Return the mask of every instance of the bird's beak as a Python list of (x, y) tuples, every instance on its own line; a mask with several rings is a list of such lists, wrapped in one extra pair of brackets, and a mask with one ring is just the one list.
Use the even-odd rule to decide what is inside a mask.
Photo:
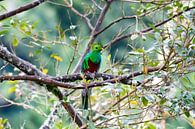
[(104, 49), (105, 48), (101, 48), (101, 53), (103, 53)]

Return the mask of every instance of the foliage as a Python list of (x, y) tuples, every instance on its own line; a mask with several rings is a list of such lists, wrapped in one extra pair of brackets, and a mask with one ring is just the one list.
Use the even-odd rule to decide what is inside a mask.
[[(7, 47), (9, 51), (21, 58), (28, 61), (34, 65), (47, 77), (51, 77), (75, 74), (75, 69), (79, 69), (78, 64), (93, 42), (99, 42), (103, 44), (105, 49), (102, 54), (102, 64), (99, 72), (108, 75), (115, 75), (113, 84), (109, 82), (111, 79), (104, 80), (103, 77), (93, 79), (86, 81), (86, 79), (79, 80), (77, 78), (68, 83), (76, 86), (84, 86), (92, 85), (92, 93), (90, 97), (90, 108), (88, 112), (81, 109), (81, 98), (80, 94), (81, 90), (61, 89), (64, 94), (64, 103), (72, 105), (81, 116), (82, 121), (91, 129), (98, 128), (138, 128), (142, 129), (171, 128), (183, 127), (190, 128), (195, 127), (194, 105), (195, 101), (195, 36), (194, 9), (195, 4), (191, 1), (167, 0), (140, 1), (122, 0), (114, 1), (110, 0), (88, 0), (84, 1), (76, 0), (52, 1), (50, 0), (33, 9), (29, 9), (26, 13), (19, 14), (1, 21), (1, 28), (0, 33), (2, 46)], [(78, 125), (71, 117), (69, 113), (64, 110), (63, 106), (53, 106), (60, 105), (58, 98), (46, 90), (44, 84), (40, 84), (35, 81), (15, 80), (3, 82), (0, 85), (1, 101), (0, 116), (6, 119), (0, 119), (0, 129), (6, 125), (7, 119), (10, 123), (13, 128), (38, 128), (46, 124), (51, 128), (61, 129), (74, 128)], [(19, 68), (9, 64), (2, 60), (0, 71), (2, 76), (25, 75), (26, 73)], [(0, 10), (3, 15), (12, 3), (4, 1), (0, 6)], [(131, 78), (125, 78), (127, 82), (132, 81), (132, 83), (124, 83), (118, 80), (118, 77), (123, 77), (131, 75)], [(25, 1), (15, 2), (17, 6), (23, 5)], [(84, 118), (85, 114), (89, 114), (90, 121)], [(171, 124), (176, 117), (176, 124)], [(94, 83), (103, 84), (98, 87)], [(19, 115), (21, 119), (16, 119)], [(104, 11), (107, 6), (108, 10)]]

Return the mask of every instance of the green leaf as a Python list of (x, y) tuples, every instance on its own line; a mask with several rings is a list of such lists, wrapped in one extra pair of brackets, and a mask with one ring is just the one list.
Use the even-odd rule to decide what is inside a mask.
[(0, 36), (3, 36), (9, 32), (8, 30), (4, 30), (0, 31)]
[(163, 105), (167, 100), (164, 98), (160, 100), (160, 105)]
[(145, 107), (146, 106), (148, 105), (148, 100), (144, 97), (142, 97), (141, 100)]
[(134, 51), (141, 53), (145, 53), (145, 50), (143, 49), (137, 49)]
[(175, 0), (174, 5), (180, 8), (184, 5), (178, 1), (176, 1)]
[(173, 7), (171, 6), (167, 6), (163, 9), (167, 11), (168, 10), (173, 9)]
[(62, 121), (58, 121), (55, 123), (55, 127), (58, 129), (63, 129)]
[(8, 120), (9, 119), (4, 119), (2, 123), (5, 124), (6, 124), (6, 123)]
[(42, 51), (39, 49), (38, 49), (34, 51), (35, 56), (36, 55), (40, 55)]
[(189, 79), (187, 77), (183, 77), (185, 78), (182, 78), (182, 81), (186, 84), (190, 83), (189, 82)]
[(190, 112), (188, 110), (184, 109), (184, 114), (187, 116), (185, 117), (190, 117)]
[(156, 129), (156, 128), (153, 124), (149, 124), (147, 129)]
[(31, 26), (32, 29), (36, 28), (38, 26), (39, 22), (40, 21), (37, 21), (33, 22), (33, 24)]
[(159, 61), (150, 60), (152, 61), (148, 62), (148, 66), (154, 67), (158, 65), (159, 63)]
[(13, 40), (12, 41), (12, 45), (15, 47), (17, 47), (19, 43), (18, 39), (14, 36)]

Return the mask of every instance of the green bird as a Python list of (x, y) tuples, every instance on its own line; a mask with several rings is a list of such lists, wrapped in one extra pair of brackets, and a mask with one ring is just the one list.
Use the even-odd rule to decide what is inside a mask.
[[(101, 44), (95, 43), (94, 43), (91, 48), (91, 51), (89, 53), (88, 52), (84, 58), (83, 62), (82, 63), (82, 69), (81, 71), (84, 75), (88, 73), (93, 73), (98, 72), (99, 68), (100, 68), (101, 60), (101, 52), (103, 48)], [(87, 89), (84, 89), (82, 92), (82, 103), (83, 109), (87, 110), (88, 108), (88, 98), (90, 93), (88, 92), (91, 92)]]

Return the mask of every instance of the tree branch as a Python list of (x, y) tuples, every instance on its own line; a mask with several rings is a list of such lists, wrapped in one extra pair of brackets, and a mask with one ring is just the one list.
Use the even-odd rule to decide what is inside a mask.
[(89, 52), (91, 46), (95, 40), (97, 36), (96, 33), (99, 29), (107, 12), (110, 6), (113, 1), (114, 0), (108, 0), (103, 8), (103, 9), (100, 14), (97, 21), (96, 20), (96, 24), (94, 28), (91, 33), (91, 34), (87, 47), (85, 51), (78, 62), (74, 70), (73, 69), (73, 73), (79, 73), (81, 69), (81, 65), (85, 55)]
[(69, 8), (77, 15), (86, 21), (86, 23), (91, 31), (92, 30), (94, 29), (94, 28), (90, 21), (90, 19), (85, 15), (81, 13), (77, 10), (66, 0), (64, 0), (64, 1), (68, 8)]
[(8, 62), (19, 69), (23, 72), (29, 75), (31, 75), (44, 76), (44, 74), (34, 66), (28, 62), (24, 60), (23, 60), (15, 55), (9, 52), (6, 47), (0, 46), (0, 58), (1, 58), (6, 61)]
[(20, 7), (16, 9), (1, 15), (0, 16), (0, 21), (15, 15), (28, 10), (33, 8), (37, 6), (46, 1), (48, 0), (37, 0), (35, 1)]
[[(96, 77), (102, 77), (107, 80), (98, 82), (94, 82), (87, 84), (75, 84), (65, 83), (60, 81), (74, 81), (83, 79), (80, 74), (71, 75), (69, 76), (65, 76), (54, 78), (47, 77), (43, 76), (44, 77), (33, 75), (35, 76), (31, 75), (13, 76), (0, 76), (0, 81), (11, 80), (23, 80), (34, 81), (40, 84), (44, 84), (56, 87), (60, 87), (70, 89), (84, 89), (85, 87), (85, 85), (87, 85), (88, 88), (92, 88), (97, 87), (104, 86), (109, 83), (113, 83), (120, 82), (126, 84), (132, 84), (132, 79), (130, 78), (135, 77), (144, 74), (142, 71), (138, 71), (128, 75), (118, 76), (106, 74), (96, 74)], [(162, 66), (157, 66), (159, 67), (148, 68), (148, 72), (150, 73), (151, 72), (159, 71), (157, 70), (162, 69)], [(89, 76), (91, 75), (87, 75), (88, 80), (93, 78)], [(56, 79), (58, 80), (53, 80)], [(137, 84), (138, 85), (141, 83)]]
[(115, 24), (123, 20), (132, 19), (137, 17), (138, 18), (143, 17), (152, 13), (153, 12), (162, 8), (169, 4), (168, 2), (167, 4), (163, 4), (163, 5), (158, 7), (154, 9), (141, 14), (137, 16), (138, 15), (127, 16), (123, 16), (118, 18), (114, 20), (108, 25), (96, 33), (96, 35), (99, 35), (100, 34)]
[(97, 4), (95, 0), (91, 0), (96, 7), (101, 10), (102, 10), (102, 7), (101, 6)]
[[(32, 81), (42, 82), (44, 80), (48, 87), (47, 88), (55, 85), (56, 86), (59, 84), (60, 85), (64, 85), (63, 83), (55, 80), (52, 80), (49, 76), (45, 75), (39, 70), (33, 66), (33, 65), (26, 61), (25, 61), (9, 52), (5, 47), (1, 46), (0, 47), (0, 58), (8, 62), (22, 71), (27, 74), (26, 76), (26, 80), (29, 79), (35, 79)], [(69, 114), (79, 127), (81, 127), (83, 124), (81, 119), (79, 115), (68, 102), (62, 102), (63, 107), (64, 107)], [(57, 89), (58, 94), (55, 94), (58, 99), (63, 101), (63, 94), (59, 91), (61, 90)], [(18, 80), (20, 78), (22, 78), (22, 76), (18, 76)], [(7, 77), (7, 79), (12, 79), (9, 77)], [(34, 75), (35, 76), (30, 76), (30, 75)], [(6, 79), (3, 77), (2, 77), (2, 78)], [(25, 78), (24, 76), (23, 78)], [(58, 87), (54, 87), (56, 88)], [(39, 80), (41, 81), (38, 81)]]
[(161, 1), (150, 0), (152, 1), (146, 0), (147, 1), (141, 0), (137, 1), (139, 0), (120, 0), (123, 2), (137, 3), (143, 3), (144, 4), (149, 3), (157, 5), (161, 5), (171, 3), (172, 1), (173, 0), (167, 1), (166, 0), (163, 4)]
[[(117, 37), (111, 41), (106, 45), (103, 47), (107, 47), (110, 46), (110, 45), (115, 43), (119, 41), (130, 37), (134, 34), (140, 34), (147, 33), (153, 30), (153, 27), (152, 27), (145, 29), (139, 32), (132, 32), (128, 34)], [(193, 9), (195, 9), (195, 6), (191, 7), (190, 7), (184, 10), (183, 11), (178, 13), (167, 19), (153, 26), (156, 28), (167, 23), (168, 22), (172, 20), (176, 17), (180, 16), (181, 15), (185, 12), (189, 11)]]
[(58, 111), (58, 109), (59, 109), (61, 104), (57, 103), (54, 107), (51, 112), (47, 118), (47, 120), (43, 123), (39, 129), (50, 129), (52, 125), (53, 121), (55, 121)]
[(37, 82), (37, 83), (42, 85), (43, 84), (49, 85), (55, 87), (59, 87), (71, 89), (84, 89), (84, 87), (83, 86), (79, 86), (72, 84), (65, 83), (58, 81), (52, 79), (48, 77), (44, 77), (29, 75), (21, 75), (16, 76), (0, 76), (0, 81), (10, 80), (14, 81), (15, 80), (25, 80)]
[[(45, 116), (43, 117), (47, 117), (47, 115), (43, 112), (42, 111), (37, 109), (32, 106), (25, 103), (18, 103), (8, 99), (2, 95), (0, 95), (0, 98), (4, 100), (9, 103), (9, 105), (9, 106), (14, 105), (23, 107), (25, 109), (30, 109), (35, 112), (39, 114), (40, 115)], [(1, 107), (5, 106), (1, 104)], [(7, 106), (8, 104), (4, 105)]]

